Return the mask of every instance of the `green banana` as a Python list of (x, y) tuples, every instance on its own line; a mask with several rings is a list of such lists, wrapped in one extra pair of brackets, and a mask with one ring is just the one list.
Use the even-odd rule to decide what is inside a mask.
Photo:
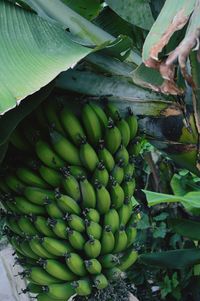
[(132, 211), (133, 209), (131, 200), (127, 200), (129, 201), (126, 201), (118, 211), (120, 221), (120, 225), (124, 225), (125, 226), (128, 222), (132, 214)]
[(84, 261), (81, 257), (81, 256), (75, 253), (70, 253), (66, 254), (66, 262), (68, 267), (74, 274), (78, 276), (83, 277), (87, 275), (87, 271), (85, 267)]
[(35, 283), (41, 285), (47, 285), (57, 283), (61, 282), (60, 281), (60, 280), (52, 276), (46, 272), (43, 268), (39, 267), (32, 267), (30, 270), (28, 275), (30, 280)]
[(98, 223), (100, 222), (100, 216), (99, 212), (95, 209), (91, 208), (85, 208), (85, 210), (83, 212), (84, 217), (89, 221), (92, 221)]
[(125, 271), (132, 266), (137, 259), (138, 257), (138, 253), (134, 250), (128, 250), (130, 251), (126, 252), (120, 260), (120, 264), (116, 267), (119, 267), (117, 268), (124, 272)]
[(101, 254), (104, 255), (110, 253), (111, 253), (114, 248), (115, 244), (115, 238), (111, 230), (111, 227), (109, 226), (105, 226), (103, 232), (102, 231), (101, 244)]
[(61, 184), (62, 176), (60, 175), (62, 174), (57, 171), (47, 166), (43, 165), (41, 165), (38, 170), (38, 171), (40, 175), (43, 179), (45, 181), (50, 185), (53, 187), (59, 187)]
[(7, 215), (6, 221), (6, 225), (9, 229), (15, 233), (20, 236), (24, 236), (23, 235), (22, 231), (17, 222), (17, 218), (16, 217)]
[(26, 187), (24, 190), (24, 194), (27, 199), (28, 200), (33, 203), (39, 205), (44, 205), (45, 202), (47, 197), (50, 198), (54, 198), (54, 192), (49, 190), (44, 189), (36, 187)]
[(79, 153), (82, 164), (88, 171), (93, 172), (96, 168), (99, 161), (98, 157), (95, 150), (94, 149), (85, 139), (82, 139), (80, 147), (80, 153)]
[(111, 176), (116, 180), (118, 184), (121, 184), (124, 178), (124, 170), (123, 168), (124, 164), (123, 160), (118, 160), (120, 161), (116, 164), (111, 172)]
[(18, 194), (22, 194), (24, 190), (25, 186), (23, 182), (22, 182), (14, 175), (10, 175), (12, 174), (5, 176), (5, 180), (6, 184), (10, 189)]
[(115, 162), (117, 163), (123, 161), (124, 166), (126, 166), (129, 162), (129, 154), (125, 146), (123, 145), (121, 145), (117, 151), (115, 155)]
[(105, 148), (105, 144), (104, 140), (100, 140), (99, 143), (98, 155), (99, 159), (105, 166), (105, 168), (109, 171), (107, 172), (112, 172), (110, 171), (114, 168), (115, 162), (113, 156), (109, 151), (109, 150)]
[(73, 250), (69, 243), (64, 240), (61, 240), (49, 237), (44, 237), (41, 242), (43, 247), (50, 253), (56, 256), (63, 256), (67, 253), (72, 251)]
[(120, 263), (120, 261), (118, 257), (112, 254), (107, 254), (105, 255), (100, 257), (99, 260), (103, 268), (108, 269), (109, 267), (109, 269), (114, 267)]
[(23, 292), (24, 294), (28, 292), (34, 294), (38, 294), (43, 292), (42, 286), (31, 282), (29, 282), (26, 288), (27, 289), (22, 290), (22, 294)]
[[(57, 298), (53, 298), (48, 295), (50, 294), (43, 292), (45, 293), (39, 293), (36, 298), (37, 298), (37, 301), (58, 301), (58, 299)], [(66, 301), (64, 300), (59, 300), (62, 301)]]
[(114, 103), (108, 102), (106, 105), (105, 109), (106, 113), (108, 116), (109, 117), (115, 121), (117, 121), (118, 120), (120, 115), (119, 116), (119, 112), (118, 108), (113, 104)]
[(85, 208), (95, 208), (96, 204), (96, 198), (95, 191), (91, 183), (83, 176), (80, 180), (80, 186), (82, 198), (82, 207)]
[(88, 236), (91, 236), (96, 239), (99, 240), (101, 237), (102, 232), (102, 228), (100, 224), (90, 220), (85, 220), (86, 228), (86, 232)]
[(114, 178), (110, 177), (111, 182), (110, 189), (110, 194), (112, 207), (114, 207), (116, 209), (120, 208), (123, 204), (125, 197), (124, 192), (122, 188), (117, 182)]
[(31, 236), (38, 235), (39, 233), (32, 223), (30, 219), (29, 218), (25, 216), (21, 216), (20, 218), (19, 216), (17, 223), (22, 232), (26, 234), (27, 235)]
[(121, 225), (119, 231), (116, 232), (115, 237), (115, 246), (113, 250), (113, 253), (119, 253), (125, 250), (127, 245), (128, 240), (127, 235), (125, 229), (125, 227)]
[(39, 256), (35, 253), (34, 253), (30, 247), (29, 242), (24, 240), (25, 241), (21, 241), (20, 243), (20, 247), (22, 251), (25, 255), (26, 256), (29, 258), (37, 260), (39, 259)]
[(84, 246), (85, 242), (85, 239), (81, 233), (79, 232), (68, 228), (67, 230), (68, 238), (69, 241), (72, 247), (77, 250), (82, 250)]
[(99, 290), (105, 289), (108, 285), (109, 284), (108, 280), (104, 274), (100, 274), (94, 277), (94, 286)]
[(105, 132), (105, 138), (104, 136), (106, 148), (110, 151), (111, 154), (114, 154), (118, 149), (121, 144), (121, 138), (122, 140), (121, 134), (119, 130), (115, 125), (112, 119), (109, 118), (109, 120), (107, 128)]
[(68, 300), (71, 296), (75, 294), (75, 291), (73, 287), (70, 283), (61, 283), (57, 284), (49, 284), (47, 288), (46, 286), (46, 292), (47, 292), (49, 297), (52, 298), (54, 298), (60, 300)]
[(17, 169), (16, 173), (19, 179), (24, 183), (30, 186), (35, 186), (41, 188), (48, 188), (48, 184), (39, 176), (35, 173), (27, 168), (23, 167)]
[(49, 253), (41, 244), (41, 243), (40, 239), (36, 238), (32, 238), (29, 242), (30, 247), (34, 253), (40, 257), (41, 258), (54, 258), (55, 256)]
[(109, 174), (104, 165), (101, 161), (100, 161), (97, 166), (94, 172), (92, 178), (94, 184), (96, 180), (101, 184), (106, 187), (108, 183), (109, 179)]
[(94, 257), (93, 259), (87, 260), (85, 260), (85, 266), (88, 272), (93, 275), (97, 275), (101, 273), (102, 269), (101, 263), (96, 259)]
[(93, 102), (90, 102), (89, 104), (92, 109), (93, 109), (97, 116), (99, 120), (101, 126), (102, 134), (106, 128), (108, 124), (108, 119), (103, 109), (98, 105)]
[(124, 172), (125, 176), (132, 177), (135, 173), (135, 168), (134, 159), (132, 155), (129, 159), (129, 163), (125, 166), (124, 167)]
[(45, 214), (46, 211), (45, 210), (43, 207), (32, 203), (28, 201), (23, 197), (19, 196), (16, 196), (14, 200), (15, 200), (15, 205), (16, 207), (21, 213), (26, 214), (36, 214), (41, 215)]
[(59, 207), (59, 206), (58, 202), (55, 201), (47, 198), (46, 200), (45, 207), (47, 212), (50, 217), (54, 218), (59, 219), (64, 217), (64, 213), (63, 212)]
[(28, 140), (27, 142), (24, 136), (23, 138), (23, 135), (19, 129), (19, 127), (17, 127), (12, 133), (9, 138), (9, 140), (13, 146), (14, 145), (18, 150), (21, 150), (23, 152), (29, 152), (31, 151), (31, 147), (28, 142)]
[(126, 118), (126, 122), (128, 123), (130, 131), (130, 137), (131, 141), (136, 135), (138, 130), (138, 124), (136, 116), (134, 115), (130, 107), (128, 109), (128, 117)]
[(47, 224), (47, 220), (46, 217), (40, 216), (33, 216), (35, 217), (31, 217), (35, 227), (39, 232), (45, 236), (50, 237), (55, 237), (55, 235), (53, 231), (51, 229)]
[(83, 232), (85, 231), (85, 224), (83, 219), (79, 216), (75, 214), (67, 214), (65, 218), (67, 221), (70, 228), (77, 231), (82, 233)]
[(48, 219), (48, 223), (51, 227), (53, 231), (56, 236), (63, 239), (67, 239), (68, 235), (67, 234), (67, 226), (64, 220), (62, 219)]
[[(16, 251), (18, 252), (18, 258), (20, 253), (22, 256), (27, 256), (23, 251), (19, 242), (19, 240), (20, 242), (19, 237), (11, 237), (10, 240), (9, 240), (11, 244), (15, 250)], [(36, 258), (34, 259), (37, 259), (37, 256), (35, 255)]]
[(127, 244), (127, 248), (131, 246), (135, 240), (137, 234), (137, 230), (136, 227), (135, 227), (132, 225), (131, 225), (126, 228), (127, 239), (128, 237)]
[(130, 144), (129, 142), (128, 150), (129, 154), (136, 157), (139, 156), (140, 153), (142, 148), (142, 144), (140, 140), (138, 139), (133, 139), (135, 140), (131, 140)]
[(76, 279), (78, 277), (72, 273), (67, 266), (67, 265), (62, 263), (57, 260), (53, 259), (48, 259), (46, 260), (42, 260), (42, 265), (45, 271), (49, 273), (51, 275), (57, 278), (58, 279), (65, 281), (72, 281)]
[(85, 104), (82, 110), (82, 120), (86, 133), (87, 137), (89, 141), (92, 145), (96, 145), (101, 138), (102, 133), (101, 130), (101, 125), (98, 117), (94, 110), (93, 110), (89, 104)]
[(56, 191), (55, 195), (57, 202), (57, 204), (61, 210), (65, 213), (70, 213), (80, 215), (81, 211), (81, 209), (75, 200), (68, 196), (60, 193), (59, 191)]
[(89, 279), (81, 279), (77, 281), (74, 281), (72, 284), (72, 285), (74, 289), (77, 294), (77, 295), (82, 296), (87, 296), (91, 294), (92, 292), (92, 286)]
[(97, 206), (96, 204), (97, 210), (98, 210), (100, 214), (105, 214), (109, 211), (111, 204), (111, 200), (110, 195), (108, 190), (97, 181), (96, 183), (95, 181), (96, 193), (96, 198)]
[(64, 166), (65, 164), (64, 160), (61, 159), (51, 148), (47, 143), (41, 140), (38, 140), (35, 146), (37, 156), (42, 162), (50, 168), (57, 169), (58, 169)]
[(22, 214), (22, 211), (16, 206), (16, 202), (15, 199), (14, 199), (9, 195), (10, 196), (2, 197), (1, 201), (6, 209), (9, 211), (7, 212), (18, 214)]
[(101, 244), (99, 240), (95, 239), (91, 236), (87, 242), (85, 243), (84, 247), (84, 251), (87, 256), (87, 257), (92, 258), (96, 258), (100, 255), (101, 251)]
[(55, 100), (53, 101), (51, 100), (44, 104), (44, 111), (48, 122), (50, 126), (51, 127), (55, 129), (59, 132), (64, 135), (65, 133), (63, 129), (62, 125), (58, 117), (57, 112), (57, 105)]
[(69, 165), (68, 167), (67, 165), (67, 168), (72, 176), (76, 178), (77, 180), (81, 177), (83, 176), (87, 176), (86, 170), (82, 167), (73, 165)]
[(121, 134), (122, 140), (122, 145), (123, 143), (124, 147), (127, 147), (130, 141), (130, 137), (131, 135), (129, 125), (126, 121), (126, 120), (122, 118), (119, 116), (117, 121), (116, 124)]
[(75, 145), (79, 145), (80, 143), (80, 138), (86, 137), (85, 136), (85, 134), (81, 124), (78, 119), (73, 112), (67, 109), (69, 108), (65, 108), (61, 111), (60, 116), (63, 127), (67, 134)]
[(66, 162), (69, 164), (74, 165), (81, 165), (81, 162), (79, 156), (79, 152), (77, 148), (68, 140), (58, 132), (54, 130), (50, 132), (51, 143), (53, 148), (58, 155)]
[(109, 226), (110, 226), (113, 233), (114, 233), (118, 230), (120, 225), (118, 212), (117, 211), (116, 209), (111, 209), (105, 214), (104, 219), (104, 226), (108, 225)]
[(135, 179), (131, 177), (127, 176), (125, 176), (123, 183), (122, 182), (121, 186), (124, 191), (125, 197), (127, 199), (131, 199), (131, 198), (133, 195), (135, 190), (136, 184)]
[(123, 275), (122, 276), (122, 271), (118, 268), (116, 267), (115, 267), (108, 269), (104, 270), (105, 276), (106, 274), (107, 279), (112, 281), (113, 279), (117, 279), (116, 280), (121, 278)]
[(79, 189), (79, 184), (75, 177), (72, 176), (69, 172), (63, 171), (64, 175), (64, 177), (62, 181), (62, 185), (65, 192), (65, 193), (76, 201), (79, 201), (81, 196), (80, 187)]

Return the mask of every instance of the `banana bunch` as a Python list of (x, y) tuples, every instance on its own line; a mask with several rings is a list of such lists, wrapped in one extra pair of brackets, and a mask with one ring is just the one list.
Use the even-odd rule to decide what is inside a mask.
[[(94, 103), (85, 103), (79, 116), (66, 106), (61, 108), (51, 100), (38, 108), (34, 114), (35, 125), (29, 130), (28, 123), (20, 132), (18, 127), (11, 137), (11, 148), (17, 149), (22, 159), (10, 167), (12, 160), (7, 159), (7, 172), (0, 184), (1, 201), (6, 213), (6, 232), (17, 256), (17, 260), (24, 268), (23, 276), (27, 278), (28, 284), (26, 291), (37, 295), (37, 301), (44, 301), (67, 300), (73, 295), (88, 296), (94, 291), (105, 289), (113, 277), (117, 277), (128, 269), (137, 259), (137, 253), (132, 246), (136, 236), (136, 230), (133, 223), (133, 214), (132, 197), (136, 187), (135, 178), (134, 154), (128, 151), (133, 146), (138, 127), (136, 118), (129, 108), (127, 117), (123, 118), (117, 108), (112, 104), (107, 104), (105, 109)], [(26, 156), (36, 160), (37, 164), (32, 165), (26, 160)]]

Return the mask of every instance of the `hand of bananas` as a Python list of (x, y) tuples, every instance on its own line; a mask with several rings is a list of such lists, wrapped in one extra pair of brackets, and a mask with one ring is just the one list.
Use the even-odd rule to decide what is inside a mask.
[[(132, 245), (137, 233), (133, 223), (133, 209), (131, 199), (135, 190), (133, 141), (137, 132), (137, 120), (130, 109), (126, 118), (122, 118), (118, 110), (113, 104), (109, 104), (103, 109), (98, 105), (91, 102), (83, 105), (80, 117), (66, 106), (61, 108), (52, 101), (48, 101), (37, 109), (34, 113), (17, 128), (11, 137), (11, 150), (8, 154), (4, 164), (7, 168), (5, 177), (0, 181), (1, 201), (5, 210), (7, 225), (7, 235), (17, 255), (17, 261), (24, 267), (24, 274), (29, 282), (26, 290), (37, 295), (37, 301), (67, 300), (74, 294), (85, 296), (89, 295), (95, 290), (101, 290), (107, 287), (110, 279), (118, 276), (132, 265), (137, 258), (137, 252), (133, 250)], [(13, 162), (12, 157), (13, 152), (18, 152), (17, 158)]]

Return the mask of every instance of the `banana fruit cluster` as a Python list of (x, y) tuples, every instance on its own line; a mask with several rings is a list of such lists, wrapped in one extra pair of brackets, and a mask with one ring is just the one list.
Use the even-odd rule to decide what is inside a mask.
[(87, 103), (83, 105), (80, 117), (66, 106), (61, 109), (51, 101), (39, 107), (31, 118), (15, 130), (10, 139), (12, 145), (18, 150), (20, 159), (14, 166), (9, 166), (9, 159), (6, 163), (9, 167), (5, 176), (0, 183), (1, 201), (5, 209), (8, 237), (17, 255), (17, 260), (24, 268), (23, 274), (29, 282), (27, 288), (24, 292), (30, 292), (37, 295), (37, 301), (44, 301), (67, 300), (73, 295), (88, 296), (95, 290), (102, 290), (108, 286), (110, 279), (117, 277), (128, 269), (137, 260), (137, 252), (133, 249), (132, 245), (136, 236), (132, 203), (131, 199), (135, 191), (134, 140), (138, 129), (137, 120), (130, 109), (126, 117), (122, 118), (117, 108), (109, 102), (104, 109), (95, 103)]

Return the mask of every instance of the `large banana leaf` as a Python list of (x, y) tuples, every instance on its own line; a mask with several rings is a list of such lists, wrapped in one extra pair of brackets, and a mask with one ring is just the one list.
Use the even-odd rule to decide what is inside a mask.
[(91, 50), (75, 43), (66, 35), (65, 31), (58, 27), (43, 20), (35, 14), (21, 8), (3, 0), (0, 3), (0, 77), (0, 115), (12, 108), (28, 95), (32, 94), (48, 83), (62, 71), (74, 66), (78, 61), (88, 54)]
[(194, 240), (200, 240), (200, 222), (196, 221), (188, 220), (189, 219), (172, 218), (174, 219), (169, 219), (169, 224), (171, 229), (178, 234), (191, 239)]
[(101, 5), (100, 0), (62, 0), (65, 3), (72, 9), (74, 10), (81, 15), (90, 20), (97, 16), (101, 9)]

